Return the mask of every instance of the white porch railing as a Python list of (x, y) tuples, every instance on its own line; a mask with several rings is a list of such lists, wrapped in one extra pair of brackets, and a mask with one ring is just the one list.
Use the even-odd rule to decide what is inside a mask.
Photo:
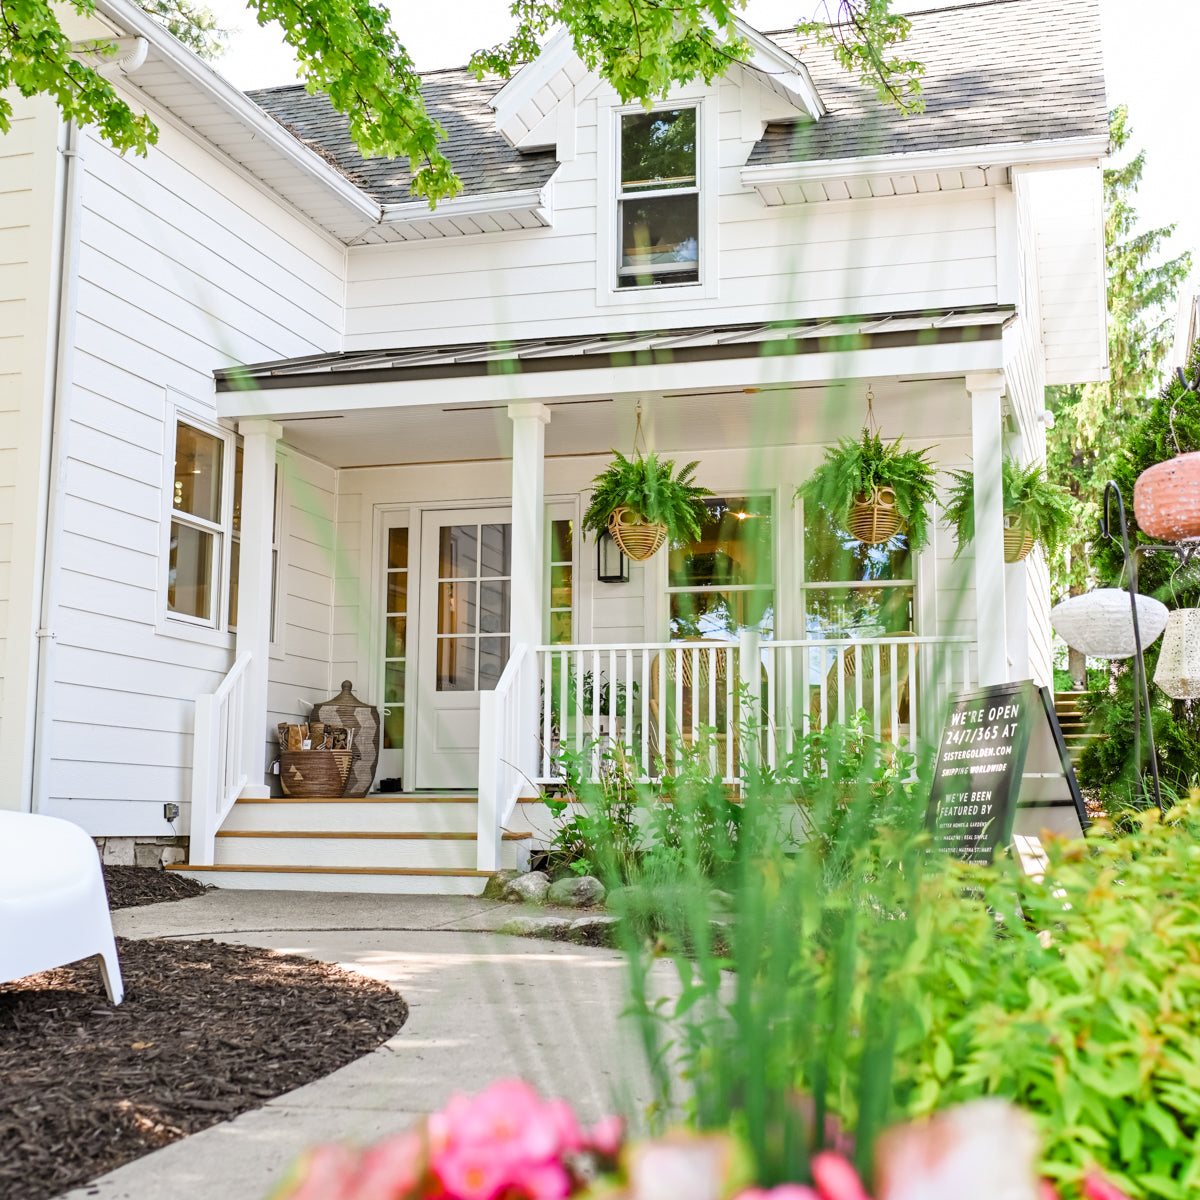
[[(973, 638), (896, 636), (867, 639), (808, 639), (796, 641), (759, 641), (751, 631), (738, 644), (697, 642), (545, 646), (535, 652), (540, 690), (538, 783), (562, 783), (562, 751), (590, 752), (593, 776), (598, 774), (605, 749), (619, 747), (638, 780), (674, 773), (687, 747), (698, 743), (707, 729), (710, 768), (730, 784), (737, 780), (740, 758), (760, 754), (771, 768), (791, 754), (804, 734), (863, 716), (865, 729), (882, 742), (914, 744), (950, 692), (973, 685)], [(749, 717), (762, 732), (757, 744), (741, 756), (739, 742)]]
[(537, 770), (537, 659), (526, 644), (518, 644), (514, 648), (494, 691), (480, 693), (480, 716), (477, 848), (477, 869), (487, 871), (500, 870), (503, 829), (523, 791), (536, 796), (534, 780)]
[(244, 768), (243, 737), (246, 670), (252, 655), (246, 653), (239, 656), (215, 692), (197, 697), (195, 703), (189, 850), (189, 864), (209, 866), (214, 863), (215, 835), (247, 782)]

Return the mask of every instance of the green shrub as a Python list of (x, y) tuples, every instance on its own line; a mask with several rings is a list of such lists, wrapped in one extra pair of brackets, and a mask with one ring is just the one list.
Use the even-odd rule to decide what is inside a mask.
[[(1087, 842), (1050, 841), (1046, 879), (1034, 882), (1006, 857), (986, 869), (933, 858), (922, 828), (927, 787), (867, 744), (856, 780), (825, 758), (826, 775), (806, 781), (807, 837), (739, 838), (725, 875), (731, 902), (716, 898), (694, 852), (681, 856), (652, 939), (633, 922), (625, 931), (633, 1004), (660, 1092), (656, 1111), (684, 1109), (700, 1128), (734, 1128), (747, 1137), (761, 1182), (804, 1179), (810, 1154), (847, 1133), (857, 1138), (860, 1168), (881, 1125), (986, 1094), (1010, 1098), (1031, 1112), (1043, 1133), (1043, 1169), (1073, 1197), (1088, 1166), (1098, 1166), (1136, 1198), (1182, 1198), (1200, 1188), (1200, 807), (1193, 801), (1162, 826), (1155, 811), (1128, 814), (1122, 831), (1097, 827)], [(775, 779), (766, 771), (749, 774), (742, 799), (744, 827), (766, 832)], [(666, 954), (679, 974), (680, 998), (662, 1002), (656, 962)]]

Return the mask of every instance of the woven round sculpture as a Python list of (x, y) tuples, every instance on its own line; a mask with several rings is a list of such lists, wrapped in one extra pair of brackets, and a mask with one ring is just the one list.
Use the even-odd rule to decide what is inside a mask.
[(353, 681), (343, 680), (341, 692), (336, 696), (315, 706), (312, 711), (312, 720), (322, 722), (329, 726), (344, 726), (352, 732), (351, 746), (352, 762), (344, 793), (346, 797), (362, 797), (368, 794), (372, 786), (379, 758), (380, 740), (380, 721), (378, 709), (357, 699), (352, 693)]
[(1200, 451), (1177, 456), (1165, 462), (1156, 464), (1141, 473), (1134, 486), (1134, 508), (1138, 526), (1149, 536), (1169, 541), (1179, 541), (1200, 537)]
[(906, 523), (896, 507), (894, 489), (878, 485), (868, 494), (864, 494), (856, 498), (851, 508), (848, 523), (848, 531), (857, 539), (865, 544), (874, 545), (885, 543), (905, 528)]
[(1154, 677), (1154, 682), (1169, 698), (1185, 700), (1200, 698), (1200, 608), (1186, 608), (1170, 611)]
[(306, 799), (337, 798), (343, 795), (354, 752), (337, 750), (308, 750), (286, 751), (280, 753), (280, 784), (286, 796)]
[(1035, 540), (1032, 534), (1020, 522), (1019, 517), (1015, 514), (1005, 514), (1004, 545), (1006, 563), (1016, 563), (1024, 560), (1032, 550)]
[(618, 506), (610, 515), (608, 522), (608, 531), (622, 552), (632, 561), (643, 561), (651, 557), (665, 542), (667, 535), (667, 527), (659, 523), (648, 522), (639, 514), (627, 506)]
[[(1135, 653), (1135, 645), (1129, 595), (1124, 588), (1103, 588), (1069, 598), (1054, 607), (1050, 614), (1053, 628), (1068, 646), (1088, 656), (1109, 659), (1131, 658)], [(1168, 611), (1164, 605), (1151, 597), (1139, 594), (1136, 598), (1139, 625), (1143, 650), (1151, 644), (1162, 634), (1168, 619)]]

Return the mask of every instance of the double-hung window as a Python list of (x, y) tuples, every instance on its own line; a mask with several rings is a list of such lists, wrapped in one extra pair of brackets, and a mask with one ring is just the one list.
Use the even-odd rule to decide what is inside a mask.
[(622, 113), (620, 129), (618, 205), (620, 250), (617, 277), (618, 288), (699, 282), (700, 199), (697, 138), (698, 108), (691, 106), (646, 113)]
[[(224, 434), (180, 419), (176, 422), (167, 573), (166, 606), (169, 617), (219, 630), (236, 630), (238, 620), (238, 590), (240, 551), (243, 450), (232, 433)], [(271, 640), (275, 639), (275, 605), (278, 543), (279, 481), (277, 469), (273, 521), (271, 619)]]
[(225, 479), (226, 442), (223, 438), (182, 421), (176, 426), (174, 475), (168, 561), (167, 606), (169, 614), (216, 627), (221, 618), (222, 574), (229, 517), (226, 512)]

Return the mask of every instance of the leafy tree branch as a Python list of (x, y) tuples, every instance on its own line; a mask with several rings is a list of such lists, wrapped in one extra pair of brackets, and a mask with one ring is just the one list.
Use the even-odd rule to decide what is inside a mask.
[[(260, 24), (275, 22), (298, 58), (305, 86), (313, 93), (323, 92), (348, 119), (351, 136), (365, 157), (407, 157), (413, 173), (413, 192), (434, 202), (455, 195), (462, 186), (440, 146), (446, 134), (424, 107), (419, 76), (409, 54), (391, 25), (388, 9), (370, 0), (249, 0)], [(510, 9), (517, 28), (508, 42), (474, 54), (471, 65), (481, 75), (489, 70), (505, 76), (535, 57), (550, 30), (565, 25), (582, 62), (612, 84), (623, 100), (649, 105), (675, 85), (701, 79), (708, 83), (751, 54), (734, 21), (746, 0), (514, 0)], [(148, 116), (135, 112), (100, 72), (81, 60), (56, 18), (52, 0), (0, 0), (0, 91), (11, 88), (25, 96), (50, 95), (66, 118), (97, 126), (102, 137), (117, 150), (144, 153), (158, 134)], [(890, 12), (891, 0), (838, 0), (835, 24), (803, 22), (798, 30), (834, 47), (838, 62), (870, 79), (883, 99), (904, 109), (919, 107), (919, 65), (892, 53), (908, 33), (908, 21)], [(198, 0), (141, 0), (142, 6), (196, 52), (209, 58), (219, 52), (228, 33)], [(0, 94), (0, 134), (11, 128), (13, 105)], [(68, 0), (79, 15), (94, 16), (93, 0)]]

